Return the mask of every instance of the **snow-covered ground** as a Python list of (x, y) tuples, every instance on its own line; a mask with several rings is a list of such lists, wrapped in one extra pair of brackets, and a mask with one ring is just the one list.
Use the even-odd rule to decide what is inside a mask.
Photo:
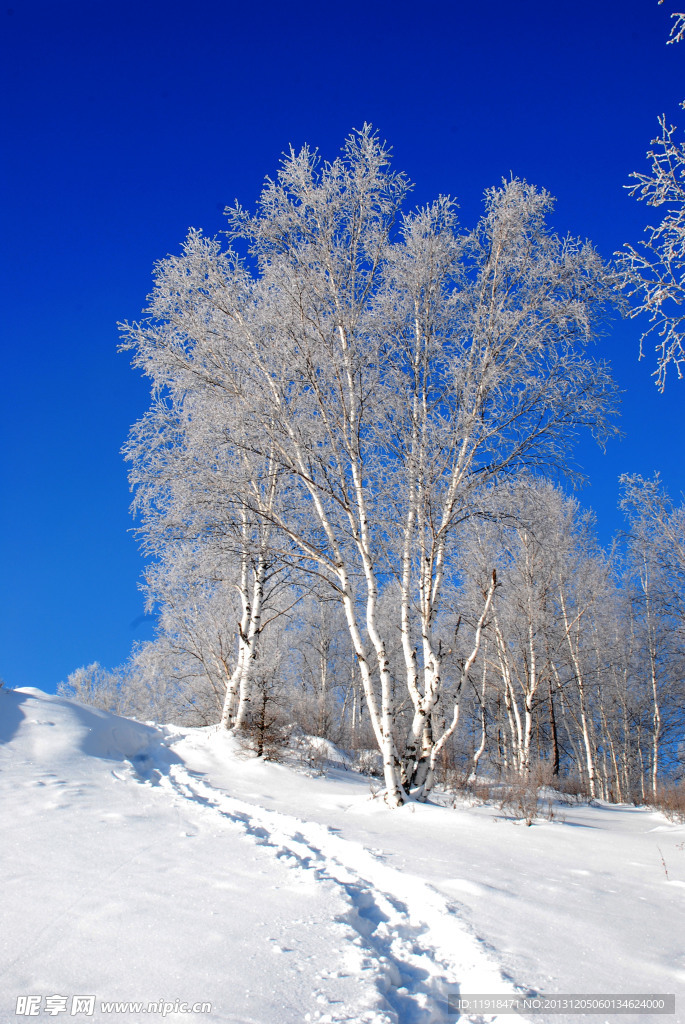
[[(557, 818), (525, 827), (491, 806), (448, 808), (414, 805), (390, 811), (362, 776), (330, 768), (323, 777), (245, 757), (229, 736), (214, 729), (150, 728), (35, 690), (0, 691), (0, 767), (2, 895), (0, 905), (0, 1024), (24, 1020), (231, 1022), (235, 1024), (302, 1024), (307, 1021), (358, 1024), (425, 1024), (447, 1021), (447, 993), (676, 993), (676, 1015), (531, 1016), (535, 1021), (685, 1021), (685, 829), (648, 810), (605, 805), (560, 808)], [(109, 1002), (140, 1002), (140, 1009), (102, 1006)], [(500, 1024), (522, 1018), (500, 1015)]]

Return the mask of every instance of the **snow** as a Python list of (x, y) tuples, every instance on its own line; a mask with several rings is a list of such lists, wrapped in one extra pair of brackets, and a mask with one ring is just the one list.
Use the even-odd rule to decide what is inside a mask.
[[(31, 689), (0, 692), (0, 795), (3, 802), (0, 1021), (70, 1019), (137, 1024), (141, 1019), (266, 1024), (345, 1022), (352, 1024), (425, 1024), (446, 1021), (446, 992), (479, 993), (676, 993), (676, 1015), (661, 1019), (685, 1021), (685, 828), (650, 810), (604, 805), (557, 808), (554, 821), (538, 820), (529, 828), (490, 806), (386, 808), (372, 780), (331, 766), (323, 775), (247, 757), (225, 731), (146, 726)], [(103, 1001), (211, 1003), (210, 1012), (105, 1011)], [(93, 1015), (70, 1015), (74, 995), (96, 995)], [(40, 996), (38, 1015), (15, 1015), (18, 996)], [(51, 1015), (47, 998), (59, 995), (67, 1008)], [(329, 744), (319, 749), (333, 761), (346, 762)], [(621, 1014), (624, 1024), (646, 1018)], [(550, 1017), (561, 1024), (580, 1017)], [(500, 1015), (500, 1024), (522, 1018)]]

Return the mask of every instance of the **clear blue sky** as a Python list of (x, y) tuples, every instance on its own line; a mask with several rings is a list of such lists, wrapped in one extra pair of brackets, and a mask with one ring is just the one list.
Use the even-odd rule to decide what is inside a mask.
[[(557, 196), (556, 228), (592, 239), (605, 257), (640, 235), (651, 213), (622, 190), (631, 170), (646, 168), (644, 155), (661, 111), (685, 125), (685, 45), (665, 46), (674, 3), (651, 0), (548, 2), (351, 2), (341, 5), (307, 2), (239, 4), (226, 0), (118, 0), (7, 0), (0, 14), (2, 133), (2, 403), (0, 407), (0, 673), (10, 685), (34, 685), (51, 691), (74, 667), (96, 660), (109, 667), (124, 661), (134, 640), (152, 636), (137, 586), (142, 564), (132, 535), (126, 469), (119, 453), (129, 426), (146, 409), (147, 388), (117, 351), (116, 321), (137, 318), (150, 288), (153, 261), (177, 250), (190, 224), (212, 235), (223, 227), (222, 209), (236, 198), (249, 205), (289, 144), (311, 143), (333, 157), (350, 129), (370, 120), (394, 148), (396, 164), (413, 178), (417, 203), (446, 192), (458, 196), (465, 225), (478, 217), (482, 191), (513, 171)], [(664, 397), (655, 391), (652, 358), (637, 362), (639, 325), (624, 321), (600, 346), (624, 389), (623, 441), (612, 443), (605, 455), (584, 443), (579, 454), (591, 480), (580, 499), (596, 510), (604, 543), (619, 526), (617, 476), (622, 470), (650, 475), (657, 469), (674, 495), (685, 489), (682, 413), (685, 384), (673, 378)]]

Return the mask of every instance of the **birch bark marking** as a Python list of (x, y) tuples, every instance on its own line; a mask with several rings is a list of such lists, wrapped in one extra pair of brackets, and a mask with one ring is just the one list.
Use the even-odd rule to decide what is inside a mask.
[(267, 565), (264, 553), (260, 552), (254, 573), (251, 604), (249, 606), (249, 620), (247, 632), (243, 639), (244, 645), (242, 669), (240, 680), (238, 712), (235, 719), (234, 728), (238, 731), (244, 727), (249, 709), (250, 699), (250, 686), (253, 664), (257, 656), (257, 644), (261, 629), (261, 625), (265, 578)]

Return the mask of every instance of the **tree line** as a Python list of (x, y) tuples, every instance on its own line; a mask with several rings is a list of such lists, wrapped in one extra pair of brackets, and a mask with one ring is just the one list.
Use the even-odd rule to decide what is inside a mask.
[(589, 515), (557, 486), (560, 475), (572, 476), (572, 443), (586, 429), (602, 444), (615, 433), (617, 391), (608, 368), (589, 351), (620, 301), (620, 277), (586, 241), (556, 235), (547, 224), (553, 200), (547, 193), (515, 178), (485, 192), (483, 217), (473, 229), (459, 225), (455, 200), (442, 196), (423, 209), (404, 211), (411, 183), (391, 167), (390, 152), (368, 125), (348, 138), (339, 158), (328, 163), (307, 147), (284, 158), (276, 179), (267, 181), (254, 212), (231, 207), (225, 241), (190, 231), (180, 254), (158, 262), (145, 320), (122, 326), (123, 346), (151, 382), (151, 407), (132, 429), (126, 449), (142, 543), (149, 560), (145, 580), (148, 603), (158, 611), (158, 638), (137, 650), (126, 668), (113, 676), (93, 666), (69, 677), (71, 691), (98, 700), (255, 733), (261, 751), (267, 735), (290, 724), (355, 749), (378, 749), (388, 804), (427, 798), (446, 763), (459, 765), (466, 778), (485, 768), (527, 777), (543, 762), (555, 776), (576, 775), (590, 796), (622, 799), (654, 797), (661, 777), (677, 770), (682, 758), (683, 516), (655, 481), (624, 477), (625, 542), (609, 554), (599, 549)]

